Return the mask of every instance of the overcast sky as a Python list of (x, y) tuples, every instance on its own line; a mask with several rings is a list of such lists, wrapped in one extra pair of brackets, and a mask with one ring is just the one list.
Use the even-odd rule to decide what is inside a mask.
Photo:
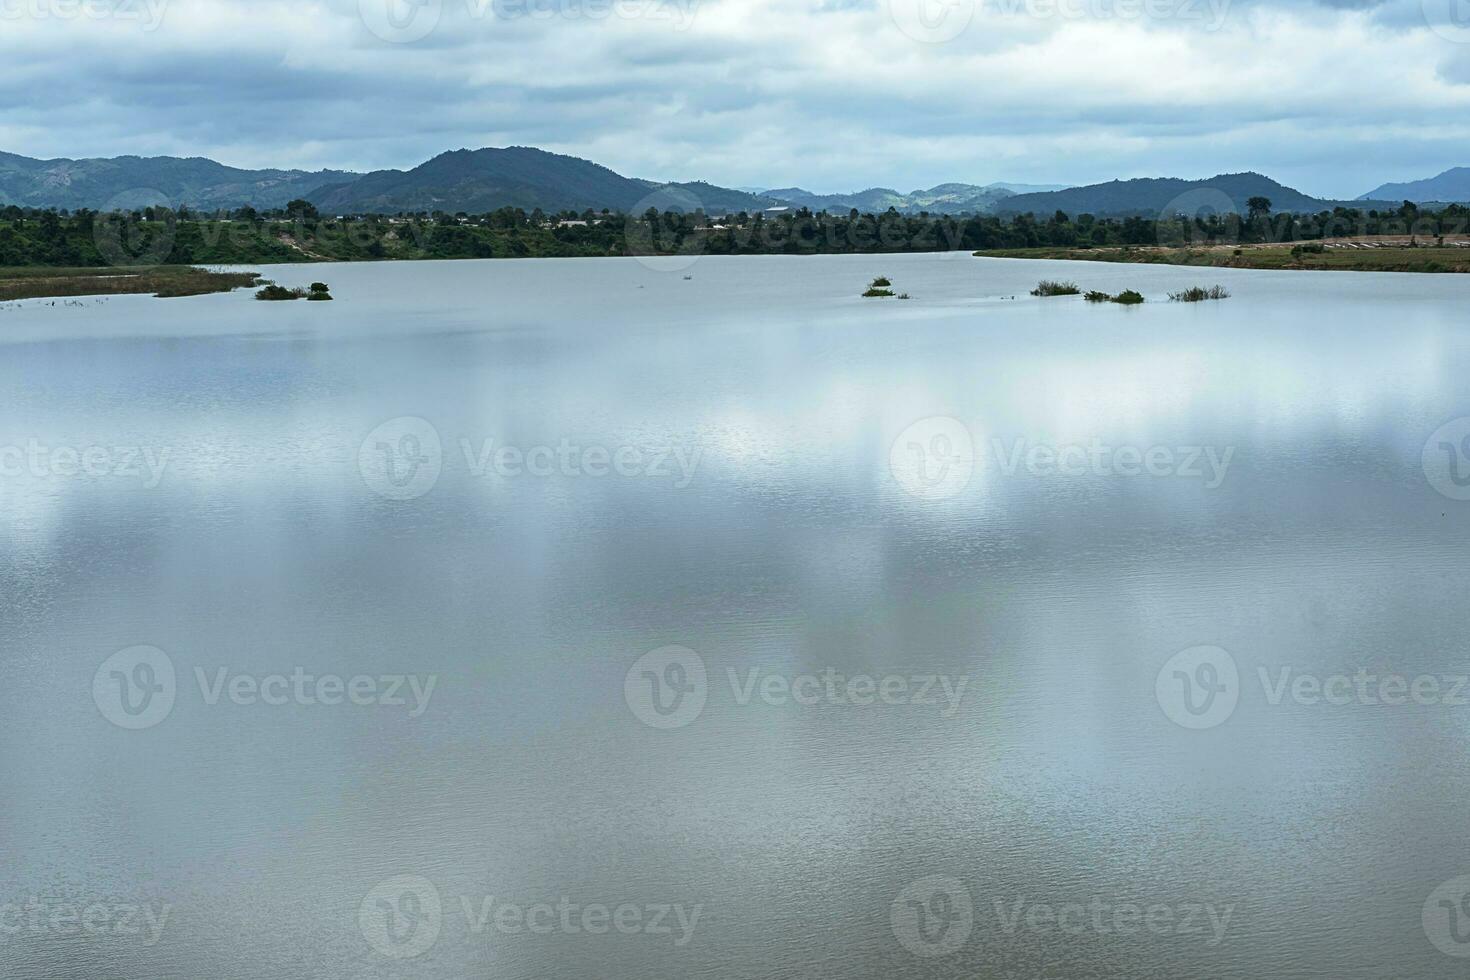
[(31, 156), (203, 155), (237, 166), (369, 169), (412, 166), (445, 149), (527, 144), (589, 158), (631, 176), (831, 192), (881, 185), (907, 190), (947, 181), (1089, 182), (1138, 176), (1202, 176), (1251, 168), (1320, 196), (1353, 197), (1386, 180), (1414, 179), (1470, 162), (1470, 19), (1454, 20), (1462, 0), (751, 0), (0, 0), (0, 149)]

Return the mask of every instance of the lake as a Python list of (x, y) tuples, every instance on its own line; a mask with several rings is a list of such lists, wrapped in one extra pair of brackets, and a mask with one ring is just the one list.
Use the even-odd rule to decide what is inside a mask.
[[(328, 281), (335, 303), (257, 304), (248, 294), (13, 303), (0, 310), (0, 663), (0, 973), (7, 977), (975, 978), (1463, 977), (1470, 950), (1470, 697), (1465, 598), (1470, 580), (1470, 287), (1457, 276), (1268, 272), (894, 255), (699, 259), (669, 271), (630, 259), (326, 265), (262, 269), (286, 286)], [(1146, 294), (1138, 308), (1026, 295), (1041, 277)], [(1167, 303), (1167, 291), (1220, 282), (1234, 294), (1223, 302)], [(859, 299), (878, 274), (913, 299)]]

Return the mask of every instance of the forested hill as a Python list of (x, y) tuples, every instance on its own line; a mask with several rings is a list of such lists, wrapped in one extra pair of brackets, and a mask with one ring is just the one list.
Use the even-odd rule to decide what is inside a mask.
[(265, 209), (282, 207), (293, 199), (304, 197), (322, 186), (352, 179), (357, 175), (345, 171), (249, 170), (231, 167), (203, 158), (121, 156), (112, 158), (42, 160), (0, 152), (0, 203), (39, 208), (110, 210), (162, 205), (176, 207), (182, 204), (201, 210), (250, 206)]
[(1434, 177), (1402, 183), (1386, 183), (1363, 196), (1362, 200), (1406, 200), (1418, 203), (1449, 202), (1470, 202), (1470, 167), (1456, 167), (1445, 171)]
[(625, 176), (590, 161), (527, 147), (448, 151), (409, 171), (381, 170), (340, 185), (320, 189), (308, 197), (324, 213), (393, 213), (443, 210), (476, 213), (507, 207), (546, 211), (587, 210), (641, 211), (648, 207), (717, 213), (727, 210), (760, 210), (776, 203), (768, 198), (702, 183), (664, 185)]
[[(1113, 181), (1044, 193), (1018, 194), (998, 202), (994, 210), (999, 213), (1018, 213), (1051, 214), (1058, 210), (1071, 214), (1159, 216), (1167, 211), (1197, 213), (1205, 209), (1222, 212), (1228, 209), (1238, 214), (1247, 214), (1249, 198), (1262, 196), (1270, 201), (1272, 210), (1278, 212), (1315, 213), (1338, 206), (1371, 207), (1374, 202), (1341, 202), (1314, 198), (1257, 173), (1220, 174), (1200, 181), (1172, 178), (1143, 178)], [(1386, 206), (1397, 206), (1402, 201), (1384, 202)]]

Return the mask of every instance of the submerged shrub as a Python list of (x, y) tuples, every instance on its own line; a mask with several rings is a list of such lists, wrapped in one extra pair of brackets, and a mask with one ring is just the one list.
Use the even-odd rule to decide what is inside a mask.
[(1034, 296), (1045, 296), (1078, 295), (1080, 291), (1076, 283), (1060, 281), (1042, 280), (1030, 293)]
[(262, 288), (257, 291), (255, 299), (265, 301), (284, 301), (302, 299), (318, 301), (327, 301), (332, 300), (327, 284), (319, 282), (312, 283), (309, 290), (298, 287), (287, 288), (270, 281), (262, 280)]
[(895, 294), (889, 289), (875, 287), (871, 287), (862, 294), (863, 297), (891, 297)]
[(302, 298), (307, 295), (306, 291), (299, 288), (289, 289), (274, 283), (266, 283), (256, 294), (256, 300), (273, 301), (293, 300)]
[(1230, 297), (1230, 293), (1222, 286), (1216, 285), (1208, 288), (1202, 287), (1191, 287), (1182, 291), (1169, 293), (1169, 300), (1177, 302), (1196, 302), (1206, 300), (1216, 300)]
[(1095, 290), (1091, 290), (1084, 295), (1084, 299), (1089, 302), (1110, 302), (1128, 305), (1143, 303), (1145, 298), (1139, 293), (1133, 290), (1126, 290), (1115, 295), (1111, 295), (1105, 292)]
[(871, 288), (882, 288), (892, 286), (891, 280), (886, 277), (881, 276), (874, 279), (870, 285)]

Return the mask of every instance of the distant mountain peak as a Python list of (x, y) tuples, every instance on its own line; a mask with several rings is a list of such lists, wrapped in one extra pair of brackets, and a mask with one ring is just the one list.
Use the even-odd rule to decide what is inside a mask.
[(1407, 200), (1417, 203), (1454, 202), (1470, 202), (1470, 167), (1452, 167), (1431, 178), (1399, 183), (1384, 183), (1358, 199), (1395, 202)]
[(1269, 198), (1275, 211), (1315, 212), (1330, 209), (1340, 203), (1311, 197), (1254, 171), (1246, 171), (1196, 179), (1150, 177), (1115, 180), (1058, 191), (1015, 195), (997, 205), (997, 210), (1007, 213), (1049, 214), (1058, 210), (1071, 214), (1091, 213), (1097, 215), (1158, 215), (1175, 206), (1196, 207), (1204, 202), (1190, 199), (1197, 192), (1210, 192), (1226, 199), (1235, 211), (1245, 213), (1250, 197), (1261, 196)]

